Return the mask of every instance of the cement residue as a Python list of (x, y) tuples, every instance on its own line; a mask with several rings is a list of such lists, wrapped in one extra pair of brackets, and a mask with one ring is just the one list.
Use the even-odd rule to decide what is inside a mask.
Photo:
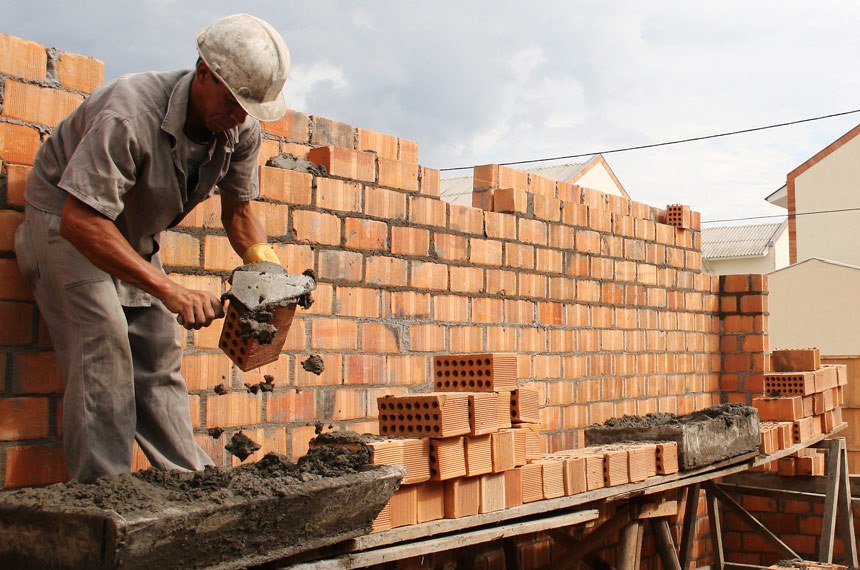
[(0, 492), (0, 504), (42, 509), (101, 509), (114, 511), (121, 515), (144, 512), (155, 512), (174, 508), (187, 508), (188, 503), (222, 504), (234, 497), (249, 498), (288, 496), (296, 494), (302, 483), (347, 475), (358, 472), (368, 463), (368, 455), (364, 453), (353, 453), (344, 449), (321, 446), (314, 449), (294, 463), (282, 455), (270, 453), (257, 462), (233, 468), (208, 467), (200, 472), (169, 471), (150, 469), (134, 473), (102, 477), (89, 484), (74, 482), (57, 484), (39, 488), (31, 488)]
[(266, 166), (292, 170), (311, 174), (315, 176), (328, 176), (327, 170), (324, 166), (313, 163), (305, 159), (300, 158), (290, 153), (282, 153), (267, 160)]
[(316, 355), (312, 355), (300, 363), (302, 364), (303, 369), (314, 374), (319, 375), (325, 370), (324, 362), (320, 356)]
[(243, 462), (249, 456), (261, 448), (259, 444), (255, 442), (242, 432), (240, 431), (232, 436), (229, 444), (224, 448)]
[(634, 416), (626, 415), (620, 418), (612, 418), (601, 424), (606, 427), (621, 428), (646, 428), (664, 426), (677, 426), (694, 422), (704, 421), (709, 419), (722, 418), (729, 424), (733, 421), (733, 417), (738, 415), (747, 416), (756, 411), (752, 408), (742, 404), (731, 403), (712, 407), (681, 416), (669, 413), (651, 413), (644, 416)]

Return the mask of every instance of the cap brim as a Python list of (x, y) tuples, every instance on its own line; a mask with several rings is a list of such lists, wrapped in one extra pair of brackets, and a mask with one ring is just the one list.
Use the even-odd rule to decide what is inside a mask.
[(235, 93), (233, 94), (237, 101), (248, 114), (260, 121), (266, 122), (269, 121), (275, 121), (283, 117), (287, 110), (283, 94), (280, 94), (275, 100), (262, 103), (237, 96)]

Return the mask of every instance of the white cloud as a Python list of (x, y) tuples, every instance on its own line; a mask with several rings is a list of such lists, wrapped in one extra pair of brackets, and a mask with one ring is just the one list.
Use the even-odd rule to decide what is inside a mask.
[(312, 93), (319, 89), (324, 89), (330, 94), (346, 93), (350, 85), (344, 72), (341, 68), (325, 62), (308, 65), (292, 65), (285, 89), (285, 96), (289, 107), (310, 114), (314, 114), (312, 99)]

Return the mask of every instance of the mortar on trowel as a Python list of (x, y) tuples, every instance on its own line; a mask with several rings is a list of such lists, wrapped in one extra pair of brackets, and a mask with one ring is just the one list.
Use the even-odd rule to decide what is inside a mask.
[(218, 345), (236, 364), (243, 371), (254, 369), (277, 360), (284, 345), (297, 305), (307, 308), (312, 302), (310, 292), (315, 289), (315, 281), (312, 275), (306, 274), (296, 275), (290, 274), (280, 265), (268, 262), (258, 262), (241, 266), (233, 271), (229, 279), (231, 287), (223, 296), (228, 302), (228, 308)]

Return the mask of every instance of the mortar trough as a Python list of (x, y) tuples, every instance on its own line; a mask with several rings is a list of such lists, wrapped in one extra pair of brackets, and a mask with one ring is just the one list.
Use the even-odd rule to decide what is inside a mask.
[(364, 465), (343, 475), (325, 476), (294, 468), (279, 456), (269, 455), (255, 465), (231, 469), (209, 469), (201, 473), (148, 471), (101, 478), (94, 484), (69, 483), (0, 493), (0, 568), (79, 569), (237, 569), (264, 563), (369, 533), (372, 522), (398, 486), (404, 471), (399, 467)]
[(601, 425), (589, 426), (585, 431), (585, 443), (589, 446), (628, 441), (675, 441), (678, 445), (679, 469), (688, 470), (711, 464), (758, 449), (760, 442), (760, 425), (756, 408), (739, 404), (723, 404), (681, 416), (664, 413), (649, 414), (645, 416), (625, 416), (621, 418), (613, 418)]

